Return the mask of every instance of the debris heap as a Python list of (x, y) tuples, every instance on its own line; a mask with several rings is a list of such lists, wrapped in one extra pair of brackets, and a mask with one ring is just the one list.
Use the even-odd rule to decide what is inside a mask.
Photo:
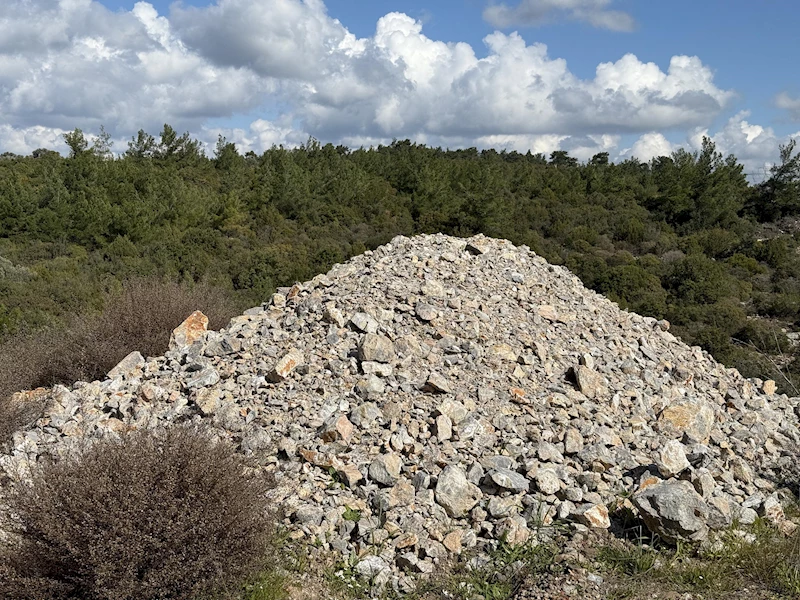
[(797, 399), (775, 394), (775, 382), (746, 379), (668, 333), (669, 323), (619, 310), (617, 305), (586, 288), (564, 268), (551, 265), (524, 246), (479, 236), (467, 240), (438, 235), (395, 239), (305, 283), (281, 290), (262, 306), (247, 311), (219, 332), (207, 331), (203, 315), (196, 312), (174, 333), (166, 356), (146, 359), (134, 352), (110, 372), (107, 380), (18, 394), (18, 402), (33, 394), (47, 397), (46, 415), (26, 430), (16, 433), (0, 464), (14, 478), (43, 453), (67, 447), (72, 441), (187, 420), (205, 420), (275, 474), (274, 500), (283, 506), (293, 535), (357, 559), (356, 570), (380, 584), (435, 570), (438, 563), (469, 548), (498, 542), (525, 543), (554, 520), (574, 523), (574, 529), (610, 527), (609, 510), (624, 505), (637, 512), (650, 529), (670, 541), (703, 541), (711, 531), (764, 515), (788, 532), (795, 526), (783, 516), (778, 489), (795, 462), (798, 437)]

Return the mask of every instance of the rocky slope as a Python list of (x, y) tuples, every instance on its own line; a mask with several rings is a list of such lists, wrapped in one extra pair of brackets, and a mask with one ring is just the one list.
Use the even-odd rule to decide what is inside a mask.
[(666, 539), (699, 541), (736, 520), (747, 524), (763, 513), (789, 532), (776, 490), (794, 465), (798, 440), (797, 400), (776, 394), (773, 381), (747, 380), (669, 334), (669, 324), (626, 312), (585, 287), (564, 268), (552, 266), (526, 248), (480, 236), (466, 240), (439, 235), (401, 238), (275, 296), (218, 332), (205, 331), (203, 316), (196, 313), (175, 331), (168, 354), (145, 360), (135, 352), (109, 373), (107, 380), (20, 394), (18, 401), (42, 394), (49, 404), (44, 418), (16, 435), (0, 462), (10, 477), (24, 476), (25, 466), (44, 452), (66, 448), (71, 441), (171, 422), (204, 419), (275, 473), (278, 485), (271, 494), (285, 509), (293, 536), (319, 540), (322, 548), (357, 557), (358, 572), (404, 589), (413, 585), (407, 574), (432, 572), (448, 556), (501, 540), (519, 544), (541, 534), (555, 520), (573, 523), (573, 532), (610, 527), (609, 510), (623, 505), (639, 513), (648, 527)]

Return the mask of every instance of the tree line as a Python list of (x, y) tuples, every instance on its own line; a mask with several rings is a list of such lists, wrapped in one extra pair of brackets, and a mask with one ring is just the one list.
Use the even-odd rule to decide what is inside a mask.
[(210, 157), (199, 142), (167, 125), (157, 136), (139, 130), (122, 154), (114, 154), (110, 137), (104, 132), (90, 140), (78, 129), (65, 135), (69, 156), (41, 148), (26, 156), (0, 154), (0, 344), (37, 331), (65, 328), (75, 316), (102, 310), (102, 299), (129, 280), (148, 277), (214, 286), (245, 308), (265, 300), (276, 287), (306, 280), (355, 254), (377, 247), (397, 235), (440, 232), (464, 237), (480, 233), (525, 244), (551, 262), (566, 265), (589, 286), (632, 311), (669, 320), (682, 340), (708, 349), (717, 359), (749, 376), (774, 377), (789, 393), (800, 378), (800, 355), (790, 337), (800, 319), (800, 158), (793, 141), (780, 148), (780, 160), (763, 183), (752, 186), (735, 156), (722, 156), (709, 138), (696, 153), (683, 150), (645, 162), (632, 158), (615, 164), (602, 152), (583, 164), (563, 150), (549, 155), (475, 149), (443, 150), (400, 140), (381, 147), (352, 149), (311, 140), (297, 148), (274, 147), (260, 154), (239, 152), (234, 144), (220, 137)]

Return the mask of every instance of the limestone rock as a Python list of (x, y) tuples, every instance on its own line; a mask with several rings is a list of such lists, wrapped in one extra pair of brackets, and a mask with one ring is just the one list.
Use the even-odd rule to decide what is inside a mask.
[(482, 493), (477, 486), (469, 482), (463, 469), (456, 465), (448, 465), (439, 476), (435, 490), (436, 502), (443, 507), (449, 516), (453, 518), (459, 518), (465, 516), (481, 499)]
[(200, 311), (195, 311), (181, 323), (178, 327), (174, 329), (171, 335), (169, 345), (169, 350), (179, 350), (190, 346), (206, 334), (208, 325), (208, 318)]
[(429, 391), (437, 393), (450, 393), (451, 389), (447, 378), (433, 370), (428, 377), (425, 386)]
[(221, 395), (220, 390), (212, 388), (204, 388), (200, 390), (195, 399), (195, 403), (204, 416), (213, 415), (217, 410), (221, 404)]
[(276, 383), (280, 382), (287, 378), (296, 368), (304, 364), (304, 358), (303, 353), (294, 348), (286, 353), (276, 364), (268, 376), (269, 380)]
[(389, 363), (394, 359), (395, 355), (394, 346), (391, 340), (385, 336), (371, 333), (367, 333), (363, 338), (359, 347), (359, 356), (362, 361), (373, 361), (381, 363)]
[(363, 476), (358, 468), (350, 464), (346, 464), (341, 467), (338, 472), (343, 481), (352, 489), (359, 481), (363, 480)]
[(368, 429), (374, 424), (376, 420), (383, 418), (383, 413), (374, 402), (365, 402), (357, 406), (352, 410), (349, 416), (350, 421), (355, 425), (362, 428)]
[(370, 374), (367, 378), (359, 381), (356, 385), (355, 390), (358, 395), (366, 399), (375, 399), (384, 393), (385, 389), (385, 384), (380, 378), (373, 374)]
[(416, 305), (415, 311), (420, 320), (425, 321), (433, 321), (439, 315), (435, 308), (428, 304), (420, 301)]
[(323, 425), (320, 434), (321, 439), (328, 442), (340, 440), (345, 443), (349, 443), (354, 433), (354, 428), (352, 423), (343, 415), (330, 417)]
[(519, 511), (520, 503), (520, 498), (517, 496), (510, 496), (504, 497), (492, 496), (489, 500), (487, 507), (488, 512), (491, 516), (496, 518), (509, 516)]
[(369, 475), (371, 479), (386, 486), (393, 486), (399, 478), (402, 465), (402, 459), (396, 454), (385, 454), (377, 457), (369, 466)]
[(561, 483), (560, 479), (552, 469), (540, 469), (536, 475), (535, 480), (538, 490), (545, 495), (549, 495), (557, 493), (561, 488)]
[(343, 315), (341, 311), (333, 303), (329, 303), (324, 312), (323, 317), (326, 322), (333, 324), (341, 328), (345, 326), (346, 320)]
[(659, 454), (658, 468), (662, 476), (667, 479), (678, 475), (691, 466), (686, 456), (683, 444), (676, 440), (669, 440), (662, 448)]
[(462, 530), (456, 530), (447, 534), (444, 538), (442, 542), (448, 551), (455, 554), (460, 554), (462, 550), (463, 546), (462, 542), (464, 533)]
[(708, 516), (708, 506), (690, 483), (682, 480), (667, 480), (647, 487), (633, 496), (632, 501), (650, 530), (671, 542), (683, 541), (696, 542), (706, 539), (709, 530), (706, 520)]
[(520, 516), (512, 516), (504, 519), (499, 522), (495, 530), (495, 538), (503, 541), (510, 545), (514, 546), (523, 544), (529, 540), (531, 533), (524, 518)]
[(520, 474), (505, 468), (498, 468), (490, 473), (490, 477), (494, 483), (501, 487), (509, 490), (513, 492), (527, 492), (530, 484), (527, 478)]
[(434, 280), (428, 280), (421, 288), (422, 293), (426, 296), (429, 296), (435, 298), (441, 298), (446, 295), (444, 286), (441, 282)]
[(588, 398), (592, 399), (604, 395), (607, 391), (602, 376), (587, 367), (583, 365), (579, 365), (573, 368), (574, 375), (578, 389)]
[(377, 332), (379, 325), (377, 321), (369, 314), (362, 312), (357, 312), (351, 317), (350, 321), (357, 330), (370, 334), (374, 334)]
[(122, 376), (128, 376), (134, 373), (135, 371), (140, 370), (144, 367), (145, 361), (140, 352), (134, 351), (129, 354), (124, 358), (113, 368), (109, 371), (107, 377), (111, 379)]
[(704, 401), (681, 401), (673, 403), (664, 408), (658, 418), (662, 422), (667, 422), (677, 429), (680, 433), (686, 436), (691, 440), (701, 443), (706, 443), (709, 438), (714, 421), (714, 412)]
[(589, 527), (607, 529), (611, 526), (608, 510), (605, 505), (597, 505), (587, 504), (580, 508), (578, 515), (578, 521)]
[(445, 415), (439, 415), (436, 419), (436, 436), (441, 441), (445, 441), (451, 439), (452, 435), (452, 422), (450, 418)]
[(213, 386), (221, 380), (219, 374), (214, 368), (209, 366), (193, 373), (190, 376), (186, 381), (186, 387), (192, 389)]
[(564, 449), (565, 453), (570, 455), (579, 453), (583, 448), (584, 444), (584, 440), (579, 430), (570, 427), (566, 432), (564, 438)]
[(465, 406), (462, 403), (455, 400), (445, 399), (439, 404), (438, 409), (439, 413), (448, 417), (453, 424), (459, 424), (467, 417), (469, 413)]
[(495, 358), (499, 360), (513, 363), (517, 361), (518, 356), (514, 351), (511, 346), (505, 343), (492, 345), (488, 350), (487, 356), (491, 358)]
[(374, 555), (367, 555), (356, 564), (355, 569), (360, 575), (368, 579), (373, 580), (390, 570), (390, 566), (382, 557)]

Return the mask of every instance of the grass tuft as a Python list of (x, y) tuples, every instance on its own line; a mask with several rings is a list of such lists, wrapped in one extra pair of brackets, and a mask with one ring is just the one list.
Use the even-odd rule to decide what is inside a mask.
[[(651, 545), (625, 540), (616, 540), (596, 550), (596, 559), (612, 580), (612, 596), (616, 598), (667, 597), (671, 594), (696, 594), (700, 598), (800, 598), (800, 530), (786, 537), (765, 520), (759, 518), (754, 525), (746, 529), (731, 529), (723, 533), (715, 543), (706, 548), (683, 546), (676, 549), (658, 543)], [(737, 596), (745, 590), (749, 596)]]

